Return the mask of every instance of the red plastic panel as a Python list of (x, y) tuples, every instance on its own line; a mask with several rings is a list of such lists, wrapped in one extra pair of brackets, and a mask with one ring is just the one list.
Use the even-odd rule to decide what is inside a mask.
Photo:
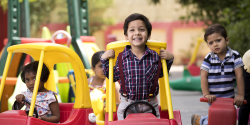
[(95, 42), (95, 37), (91, 36), (80, 36), (80, 38), (82, 41), (83, 42)]
[(59, 103), (60, 113), (60, 123), (62, 123), (66, 121), (70, 115), (71, 112), (73, 108), (74, 103)]
[(178, 125), (177, 121), (174, 119), (170, 119), (172, 120), (169, 120), (170, 125)]
[[(71, 113), (69, 117), (65, 122), (61, 123), (63, 125), (95, 125), (95, 123), (93, 123), (89, 122), (88, 117), (89, 114), (94, 112), (93, 111), (93, 110), (89, 108), (90, 109), (72, 109)], [(27, 125), (61, 125), (57, 123), (52, 123), (40, 120), (32, 117), (28, 117), (28, 120)]]
[[(182, 125), (181, 115), (179, 110), (175, 110), (173, 111), (174, 117), (174, 121), (175, 121), (177, 125)], [(159, 107), (160, 115), (160, 117), (164, 119), (169, 119), (168, 111), (167, 110), (165, 111), (161, 111), (161, 106), (157, 106)]]
[(191, 65), (187, 67), (189, 72), (191, 75), (192, 76), (199, 76), (200, 74), (200, 67), (198, 67), (194, 64)]
[[(233, 103), (234, 103), (234, 99), (230, 98), (216, 98), (216, 101), (212, 103), (212, 104), (209, 108), (208, 121), (208, 125), (235, 125), (236, 123), (236, 110)], [(200, 101), (207, 101), (207, 99), (201, 98)]]
[[(51, 43), (51, 40), (50, 39), (36, 38), (28, 38), (23, 37), (19, 38), (21, 39), (21, 44), (29, 43), (44, 42)], [(91, 36), (80, 36), (80, 38), (82, 41), (83, 42), (95, 42), (95, 37)], [(60, 39), (55, 39), (55, 43), (60, 44), (67, 44), (67, 38), (64, 38)], [(8, 40), (6, 37), (4, 40), (4, 46), (7, 44)]]
[[(108, 125), (146, 125), (150, 124), (155, 125), (172, 125), (170, 124), (168, 119), (160, 119), (156, 118), (153, 114), (149, 113), (137, 113), (135, 114), (129, 114), (125, 120), (116, 121), (108, 122)], [(175, 125), (177, 124), (172, 124)]]
[[(25, 112), (20, 110), (11, 110), (13, 111), (9, 111), (1, 113), (0, 114), (0, 124), (7, 125), (59, 125), (61, 124), (59, 123), (52, 123), (48, 122), (35, 118), (31, 117), (27, 117)], [(93, 113), (93, 109), (89, 108), (90, 109), (72, 109), (69, 117), (65, 122), (61, 123), (63, 125), (95, 125), (95, 123), (93, 123), (89, 122), (88, 117), (89, 114), (92, 113)], [(67, 105), (65, 106), (61, 106), (64, 107), (65, 109), (69, 109), (70, 105), (65, 104)], [(25, 113), (25, 117), (24, 115)]]
[[(148, 119), (148, 117), (150, 117), (151, 120), (152, 118), (155, 119), (156, 117), (153, 114), (151, 115), (151, 113), (141, 113), (140, 115), (139, 114), (130, 114), (130, 115), (128, 115), (128, 117), (125, 119), (125, 122), (126, 120), (133, 120), (133, 119), (137, 119), (138, 120), (138, 119), (142, 119), (145, 120), (145, 119)], [(173, 120), (169, 120), (169, 125), (182, 125), (182, 121), (181, 121), (181, 115), (179, 110), (176, 110), (172, 112), (174, 113), (174, 119)], [(108, 122), (108, 113), (105, 114), (105, 125), (110, 125), (110, 124), (113, 124), (114, 122), (115, 124), (120, 124), (120, 120), (119, 123), (115, 123), (115, 121), (117, 121), (118, 119), (117, 119), (117, 113), (113, 113), (113, 122)], [(160, 116), (161, 116), (161, 119), (159, 119), (157, 118), (158, 120), (162, 120), (163, 119), (163, 120), (166, 120), (167, 119), (168, 120), (169, 119), (168, 111), (161, 111), (161, 106), (159, 106)], [(143, 124), (152, 124), (152, 122), (150, 120), (148, 120), (146, 122), (143, 122)], [(134, 124), (141, 124), (139, 122), (134, 123)], [(160, 122), (159, 124), (161, 124), (161, 121), (159, 121), (157, 122), (158, 125), (158, 122)], [(166, 124), (165, 121), (164, 121), (164, 124)], [(145, 116), (143, 114), (147, 114)], [(129, 123), (129, 124), (133, 124), (133, 123)], [(150, 114), (149, 116), (148, 114)], [(151, 117), (153, 117), (151, 118)], [(128, 118), (129, 118), (129, 119)], [(123, 120), (122, 120), (123, 121)], [(147, 123), (148, 122), (148, 123)]]
[(0, 113), (0, 125), (25, 125), (27, 120), (27, 116), (25, 112), (26, 111), (20, 110), (11, 110), (9, 111), (5, 111), (7, 112)]
[[(105, 116), (105, 125), (108, 125), (108, 120), (109, 122), (108, 117), (108, 113), (106, 113)], [(118, 121), (117, 113), (113, 113), (113, 121)]]
[(55, 41), (55, 43), (60, 44), (67, 44), (67, 39), (69, 38), (64, 38), (60, 39), (54, 39)]
[[(30, 43), (40, 42), (44, 42), (51, 43), (51, 40), (47, 39), (37, 38), (28, 38), (22, 37), (20, 38), (21, 40), (21, 44)], [(7, 44), (8, 40), (7, 38), (5, 39), (4, 40), (4, 46)]]

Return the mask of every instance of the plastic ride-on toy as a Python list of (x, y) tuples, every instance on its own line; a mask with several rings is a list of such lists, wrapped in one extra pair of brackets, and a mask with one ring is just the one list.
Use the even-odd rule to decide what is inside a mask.
[[(85, 69), (81, 60), (75, 52), (69, 48), (62, 45), (51, 43), (31, 43), (27, 44), (21, 44), (8, 47), (8, 55), (5, 67), (2, 78), (0, 89), (0, 99), (1, 99), (8, 71), (13, 53), (25, 53), (31, 56), (35, 60), (39, 61), (36, 79), (32, 98), (31, 102), (30, 109), (28, 117), (24, 110), (11, 110), (1, 113), (0, 114), (0, 124), (7, 125), (56, 125), (60, 124), (67, 125), (94, 125), (96, 120), (91, 119), (93, 115), (93, 110), (91, 107), (91, 103), (88, 84)], [(60, 113), (60, 123), (52, 123), (48, 122), (32, 117), (33, 115), (34, 109), (39, 83), (43, 63), (48, 67), (50, 71), (50, 75), (46, 84), (45, 82), (45, 87), (49, 90), (55, 91), (56, 89), (53, 71), (54, 65), (58, 63), (70, 63), (72, 66), (75, 73), (76, 83), (76, 94), (75, 103), (59, 103)]]
[[(156, 124), (161, 125), (159, 124), (170, 125), (182, 125), (181, 119), (181, 115), (179, 110), (173, 112), (172, 103), (170, 90), (169, 83), (168, 74), (166, 60), (163, 59), (161, 60), (162, 64), (163, 73), (163, 77), (159, 79), (159, 86), (160, 104), (159, 108), (160, 114), (160, 119), (156, 118), (153, 114), (149, 113), (140, 113), (130, 114), (123, 120), (117, 121), (116, 107), (115, 92), (115, 85), (113, 81), (113, 70), (114, 64), (116, 61), (118, 54), (123, 51), (126, 45), (130, 45), (130, 43), (126, 41), (116, 41), (118, 42), (113, 42), (108, 44), (107, 46), (107, 50), (112, 49), (115, 51), (115, 58), (113, 58), (109, 59), (109, 75), (110, 79), (106, 79), (106, 109), (105, 120), (104, 122), (104, 118), (102, 115), (98, 115), (97, 118), (96, 122), (98, 125), (103, 124), (108, 125), (112, 125), (117, 124), (115, 125), (140, 124)], [(151, 49), (159, 53), (161, 48), (162, 49), (166, 49), (166, 46), (167, 47), (165, 42), (153, 41), (149, 40), (151, 41), (147, 41), (146, 45)]]
[[(236, 125), (236, 120), (237, 116), (236, 109), (234, 106), (234, 99), (232, 98), (221, 98), (217, 97), (216, 99), (209, 108), (208, 115), (208, 125)], [(207, 98), (200, 98), (200, 101), (203, 102), (208, 102)], [(247, 103), (245, 99), (243, 103), (245, 104)]]

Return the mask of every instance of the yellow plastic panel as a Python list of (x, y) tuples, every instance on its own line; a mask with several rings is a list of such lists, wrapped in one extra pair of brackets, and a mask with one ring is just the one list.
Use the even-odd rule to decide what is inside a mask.
[(44, 26), (42, 29), (42, 33), (41, 38), (47, 39), (51, 39), (51, 34), (48, 28)]
[[(86, 52), (87, 54), (88, 52), (87, 57), (88, 55), (88, 60), (91, 61), (91, 59), (94, 53), (100, 51), (99, 47), (95, 44), (97, 43), (91, 42), (84, 42), (82, 43), (84, 48), (84, 49)], [(90, 63), (91, 65), (91, 62)]]
[(188, 65), (192, 65), (195, 61), (199, 47), (201, 43), (201, 42), (205, 41), (201, 38), (198, 38), (197, 43), (195, 47), (194, 53), (193, 54), (191, 58), (189, 63), (188, 64)]
[(11, 50), (8, 54), (5, 66), (2, 78), (0, 88), (0, 102), (2, 97), (2, 96), (5, 83), (8, 72), (8, 71), (10, 64), (11, 58), (13, 53)]
[(159, 88), (160, 102), (161, 110), (163, 111), (167, 111), (168, 109), (167, 101), (167, 97), (165, 93), (166, 93), (165, 86), (164, 78), (159, 78)]
[(161, 59), (163, 72), (163, 76), (165, 84), (165, 88), (166, 94), (165, 92), (167, 99), (166, 103), (167, 102), (169, 117), (169, 119), (174, 119), (173, 110), (171, 96), (170, 89), (169, 80), (167, 68), (167, 64), (165, 59)]
[(33, 116), (34, 108), (32, 107), (35, 107), (36, 98), (37, 94), (40, 81), (41, 74), (43, 65), (43, 60), (44, 62), (43, 58), (44, 60), (44, 50), (42, 50), (41, 53), (38, 67), (37, 72), (35, 84), (32, 97), (31, 103), (30, 108), (31, 106), (28, 116), (32, 117)]

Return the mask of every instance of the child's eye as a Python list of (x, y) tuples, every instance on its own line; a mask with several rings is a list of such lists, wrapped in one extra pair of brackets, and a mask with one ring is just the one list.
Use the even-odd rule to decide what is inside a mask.
[(133, 29), (130, 30), (131, 32), (135, 30)]
[(145, 29), (138, 29), (141, 31), (145, 31)]
[(220, 40), (222, 39), (218, 39), (214, 41), (219, 42), (222, 41)]
[(33, 82), (34, 81), (37, 79), (33, 78)]
[(28, 82), (29, 80), (30, 79), (25, 79), (25, 82)]
[(214, 43), (212, 42), (207, 43), (210, 45), (211, 45)]

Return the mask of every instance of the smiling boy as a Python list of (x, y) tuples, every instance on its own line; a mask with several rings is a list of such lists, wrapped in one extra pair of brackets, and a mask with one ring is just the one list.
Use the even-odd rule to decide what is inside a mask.
[[(122, 53), (122, 67), (119, 67), (119, 59), (117, 59), (116, 64), (114, 68), (114, 81), (120, 80), (120, 76), (124, 75), (124, 81), (121, 81), (121, 86), (125, 83), (125, 88), (120, 88), (121, 97), (120, 95), (121, 101), (117, 111), (118, 120), (123, 120), (123, 114), (127, 106), (133, 102), (140, 100), (141, 101), (145, 101), (152, 105), (155, 108), (157, 117), (160, 118), (159, 110), (158, 108), (158, 104), (156, 100), (156, 96), (158, 95), (159, 89), (158, 83), (155, 89), (153, 96), (149, 97), (149, 93), (153, 87), (152, 87), (154, 82), (158, 66), (158, 62), (161, 61), (160, 58), (168, 60), (167, 61), (168, 72), (172, 64), (174, 58), (173, 54), (166, 50), (161, 50), (159, 55), (154, 51), (148, 48), (146, 45), (147, 40), (150, 39), (152, 27), (150, 23), (146, 17), (141, 14), (135, 13), (127, 17), (123, 27), (124, 31), (125, 39), (130, 42), (131, 45), (127, 45)], [(114, 58), (115, 54), (114, 50), (108, 50), (102, 55), (101, 60), (104, 73), (109, 78), (108, 73), (109, 71), (108, 58)], [(148, 107), (140, 107), (146, 109), (141, 112), (148, 112)], [(160, 77), (163, 77), (162, 68), (161, 70)], [(122, 69), (121, 74), (119, 69), (120, 68)]]

